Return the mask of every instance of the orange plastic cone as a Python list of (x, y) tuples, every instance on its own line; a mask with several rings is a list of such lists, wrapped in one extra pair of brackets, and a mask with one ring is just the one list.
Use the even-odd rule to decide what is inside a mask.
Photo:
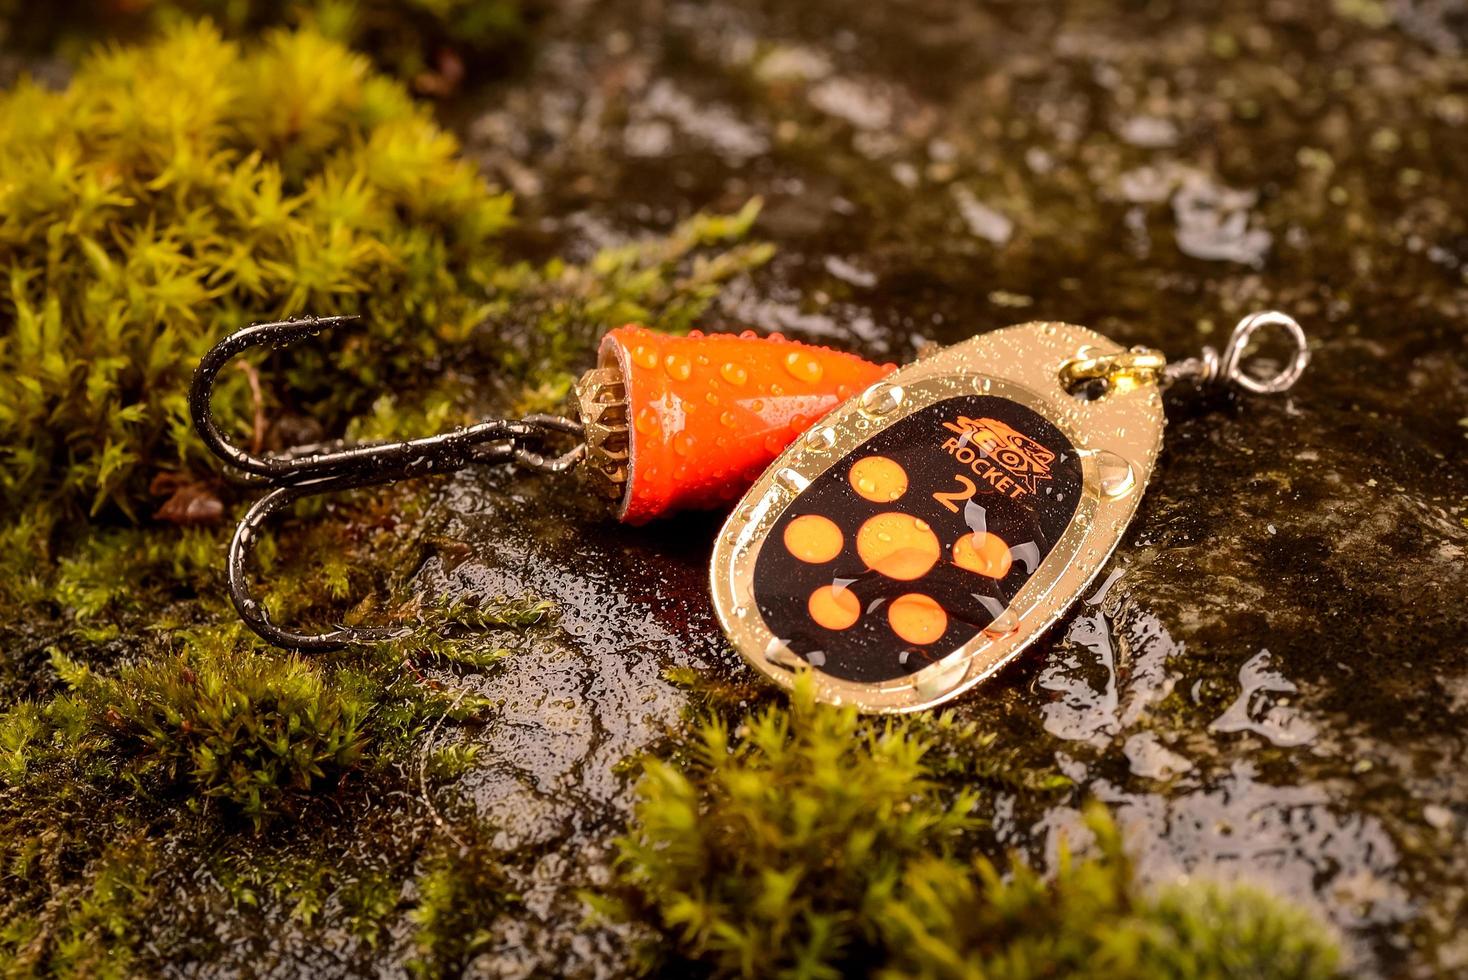
[(718, 507), (736, 500), (779, 453), (799, 435), (843, 401), (896, 369), (894, 364), (876, 365), (849, 354), (773, 336), (692, 333), (673, 337), (632, 324), (612, 330), (601, 342), (601, 364), (619, 367), (626, 389), (629, 444), (627, 482), (618, 517), (636, 525), (676, 509)]

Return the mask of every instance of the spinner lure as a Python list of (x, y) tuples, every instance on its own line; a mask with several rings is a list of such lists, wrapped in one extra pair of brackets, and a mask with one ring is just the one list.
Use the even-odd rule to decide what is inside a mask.
[[(1003, 328), (924, 355), (901, 370), (812, 345), (750, 333), (671, 336), (629, 324), (605, 335), (597, 364), (576, 386), (576, 416), (534, 415), (518, 420), (493, 420), (416, 440), (366, 445), (313, 445), (266, 457), (230, 444), (211, 417), (210, 398), (218, 371), (247, 348), (288, 344), (348, 318), (303, 319), (249, 326), (220, 341), (201, 361), (189, 398), (194, 422), (206, 445), (230, 466), (271, 489), (246, 512), (231, 542), (228, 569), (232, 600), (244, 621), (268, 641), (297, 650), (324, 650), (399, 637), (411, 626), (339, 626), (311, 634), (277, 625), (248, 587), (249, 552), (270, 515), (304, 497), (505, 461), (545, 473), (581, 470), (620, 520), (638, 524), (678, 509), (734, 506), (714, 546), (710, 575), (715, 611), (731, 642), (755, 669), (782, 687), (809, 671), (819, 698), (877, 712), (909, 711), (940, 704), (989, 677), (1042, 634), (1097, 576), (1134, 515), (1162, 445), (1164, 390), (1179, 382), (1233, 386), (1252, 393), (1280, 393), (1295, 384), (1309, 357), (1300, 325), (1282, 313), (1265, 311), (1242, 319), (1223, 350), (1170, 364), (1157, 350), (1124, 347), (1085, 327), (1044, 321)], [(1282, 330), (1292, 349), (1284, 364), (1262, 374), (1245, 369), (1244, 358), (1256, 331)]]

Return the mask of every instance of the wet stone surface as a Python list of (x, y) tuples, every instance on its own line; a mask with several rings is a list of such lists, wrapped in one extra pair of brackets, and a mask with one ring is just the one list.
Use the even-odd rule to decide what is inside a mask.
[(556, 623), (530, 642), (518, 642), (511, 669), (488, 673), (474, 690), (500, 703), (484, 735), (480, 766), (455, 783), (452, 794), (499, 830), (493, 846), (531, 860), (513, 862), (523, 906), (498, 922), (500, 953), (475, 965), (488, 976), (566, 970), (590, 974), (617, 974), (627, 969), (628, 939), (589, 925), (578, 891), (608, 883), (613, 839), (624, 828), (632, 799), (622, 761), (653, 749), (677, 727), (687, 696), (663, 675), (676, 666), (729, 674), (737, 658), (724, 648), (709, 602), (700, 599), (706, 583), (705, 556), (718, 524), (706, 514), (681, 518), (656, 538), (598, 520), (595, 511), (572, 506), (532, 478), (509, 485), (471, 473), (458, 479), (441, 500), (435, 537), (472, 543), (471, 557), (448, 562), (433, 556), (418, 573), (417, 586), (433, 596), (481, 598), (530, 593), (556, 603)]
[[(754, 327), (894, 360), (1013, 321), (1061, 318), (1184, 356), (1221, 339), (1238, 315), (1276, 305), (1306, 323), (1315, 360), (1289, 398), (1173, 400), (1166, 450), (1139, 517), (1094, 594), (1024, 659), (958, 707), (996, 731), (1028, 734), (1036, 765), (1057, 765), (1076, 785), (1064, 805), (1001, 800), (997, 840), (1043, 857), (1079, 832), (1078, 803), (1094, 795), (1115, 807), (1148, 873), (1254, 878), (1322, 911), (1343, 931), (1361, 971), (1424, 974), (1468, 968), (1468, 947), (1454, 927), (1465, 915), (1463, 750), (1468, 722), (1468, 526), (1465, 173), (1468, 87), (1463, 10), (1458, 4), (1328, 5), (1301, 2), (1192, 11), (1160, 3), (1119, 12), (1104, 5), (867, 5), (599, 4), (559, 16), (530, 75), (481, 96), (462, 121), (472, 152), (525, 202), (525, 248), (577, 253), (759, 194), (767, 205), (755, 232), (780, 246), (774, 266), (733, 289), (707, 327)], [(519, 505), (465, 476), (446, 509), (474, 557), (451, 570), (431, 560), (419, 576), (424, 589), (492, 596), (528, 588), (561, 606), (560, 635), (493, 681), (507, 705), (468, 792), (511, 841), (555, 855), (534, 940), (542, 951), (575, 949), (567, 891), (603, 866), (605, 840), (629, 802), (617, 761), (654, 743), (677, 718), (684, 696), (660, 674), (674, 664), (745, 680), (710, 616), (703, 568), (716, 524), (701, 518), (627, 531), (563, 505), (564, 485)], [(585, 967), (615, 968), (586, 949)]]
[[(1312, 337), (1313, 364), (1289, 397), (1172, 399), (1166, 448), (1138, 517), (1101, 581), (1044, 642), (956, 708), (1074, 781), (1064, 801), (1002, 798), (995, 842), (1052, 860), (1063, 834), (1077, 840), (1081, 801), (1094, 795), (1114, 807), (1148, 876), (1162, 881), (1180, 873), (1257, 880), (1321, 912), (1340, 928), (1359, 972), (1422, 976), (1468, 970), (1465, 739), (1468, 728), (1468, 226), (1468, 13), (1460, 3), (1005, 4), (649, 3), (577, 4), (544, 24), (540, 51), (525, 74), (465, 100), (454, 111), (471, 153), (521, 200), (523, 253), (583, 255), (701, 210), (766, 200), (756, 234), (780, 246), (773, 265), (729, 291), (706, 328), (753, 327), (890, 360), (1029, 318), (1073, 321), (1183, 357), (1220, 341), (1242, 313), (1275, 306), (1297, 316)], [(640, 529), (618, 528), (575, 499), (575, 485), (464, 474), (437, 504), (434, 534), (468, 545), (458, 558), (430, 557), (415, 580), (425, 594), (486, 598), (528, 591), (556, 602), (560, 617), (482, 685), (504, 708), (483, 731), (481, 763), (457, 791), (498, 828), (503, 846), (531, 855), (516, 871), (527, 902), (503, 921), (504, 942), (484, 971), (618, 973), (625, 944), (586, 928), (575, 891), (608, 875), (608, 846), (631, 806), (622, 759), (658, 746), (688, 701), (664, 670), (688, 666), (737, 685), (753, 679), (717, 634), (704, 571), (718, 519), (698, 515)]]

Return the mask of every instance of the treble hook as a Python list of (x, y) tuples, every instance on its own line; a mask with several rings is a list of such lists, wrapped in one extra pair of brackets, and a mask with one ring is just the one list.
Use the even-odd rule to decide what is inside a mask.
[[(341, 625), (321, 633), (303, 633), (273, 624), (264, 605), (249, 593), (247, 561), (265, 523), (274, 513), (306, 497), (452, 472), (473, 464), (512, 462), (536, 471), (557, 473), (569, 470), (586, 454), (583, 425), (572, 418), (537, 413), (518, 420), (491, 419), (440, 434), (401, 441), (353, 445), (319, 444), (299, 447), (279, 455), (256, 456), (230, 443), (214, 421), (211, 400), (218, 374), (233, 358), (250, 349), (263, 346), (281, 348), (358, 318), (353, 316), (305, 318), (250, 325), (225, 337), (202, 357), (192, 381), (188, 403), (194, 427), (207, 447), (229, 466), (247, 475), (247, 482), (273, 488), (250, 507), (237, 526), (229, 548), (227, 571), (231, 600), (244, 622), (261, 637), (276, 645), (301, 651), (320, 652), (401, 638), (412, 632), (412, 627), (354, 627)], [(575, 447), (559, 455), (547, 455), (522, 444), (527, 440), (537, 444), (555, 433), (577, 438)]]

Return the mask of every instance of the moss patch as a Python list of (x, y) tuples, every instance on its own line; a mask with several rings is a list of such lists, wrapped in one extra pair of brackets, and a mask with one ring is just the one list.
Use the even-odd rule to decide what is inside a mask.
[(186, 421), (184, 391), (198, 354), (235, 325), (299, 313), (361, 312), (363, 328), (225, 377), (216, 405), (239, 442), (267, 451), (327, 435), (367, 439), (442, 429), (515, 403), (553, 406), (601, 330), (631, 318), (686, 328), (727, 279), (766, 259), (767, 247), (737, 244), (755, 213), (695, 217), (668, 235), (605, 251), (587, 265), (506, 263), (497, 242), (510, 220), (510, 199), (486, 183), (406, 89), (324, 34), (307, 28), (237, 44), (209, 25), (180, 25), (152, 44), (95, 52), (60, 91), (24, 83), (0, 97), (0, 252), (12, 274), (0, 287), (0, 370), (19, 381), (0, 392), (0, 548), (0, 820), (0, 973), (102, 976), (156, 973), (162, 963), (217, 958), (224, 924), (249, 916), (347, 936), (354, 949), (442, 974), (478, 955), (497, 915), (514, 902), (491, 828), (436, 794), (476, 761), (456, 727), (492, 723), (494, 706), (475, 694), (473, 675), (494, 670), (528, 631), (553, 628), (554, 610), (533, 595), (429, 609), (399, 588), (421, 560), (425, 495), (411, 487), (303, 502), (260, 547), (261, 593), (281, 622), (380, 621), (450, 624), (454, 643), (427, 629), (387, 648), (307, 660), (265, 647), (239, 626), (222, 590), (225, 531), (237, 494), (219, 480)]
[(466, 57), (479, 60), (512, 54), (516, 43), (524, 39), (526, 5), (517, 0), (142, 0), (126, 3), (98, 3), (70, 0), (38, 5), (18, 0), (0, 0), (0, 41), (28, 50), (72, 52), (98, 36), (140, 37), (198, 17), (210, 18), (231, 36), (251, 35), (272, 27), (305, 25), (372, 55), (382, 67), (413, 83), (416, 90), (425, 95), (442, 95), (453, 91), (464, 77)]
[[(210, 26), (188, 26), (147, 47), (110, 50), (88, 57), (67, 89), (55, 93), (24, 82), (0, 100), (0, 256), (10, 273), (0, 296), (0, 317), (13, 324), (0, 351), (0, 369), (22, 380), (0, 394), (0, 442), (7, 447), (0, 474), (8, 500), (24, 503), (45, 494), (81, 504), (94, 514), (109, 502), (135, 513), (152, 478), (196, 455), (182, 390), (199, 354), (224, 331), (260, 317), (332, 312), (363, 312), (375, 365), (349, 351), (340, 361), (348, 377), (329, 393), (320, 381), (300, 388), (331, 425), (333, 412), (360, 404), (382, 375), (410, 380), (415, 365), (468, 334), (482, 316), (495, 238), (509, 220), (510, 199), (494, 192), (401, 86), (373, 73), (368, 60), (313, 32), (276, 33), (248, 49), (226, 41)], [(242, 411), (250, 407), (248, 387), (239, 375), (225, 386), (225, 402)]]
[(1327, 977), (1335, 974), (1337, 955), (1333, 941), (1317, 922), (1263, 894), (1211, 886), (1168, 889), (1152, 896), (1139, 887), (1114, 825), (1099, 808), (1088, 817), (1099, 853), (1081, 861), (1064, 856), (1050, 879), (1015, 859), (1004, 873), (988, 858), (963, 859), (989, 799), (984, 781), (943, 778), (931, 762), (941, 737), (977, 735), (946, 716), (863, 722), (850, 710), (818, 706), (807, 687), (797, 689), (789, 711), (774, 706), (747, 716), (733, 729), (716, 718), (697, 726), (687, 769), (654, 759), (644, 763), (633, 829), (620, 843), (620, 859), (633, 906), (659, 925), (681, 955), (707, 964), (723, 975), (825, 977), (874, 974), (930, 977), (1111, 975), (1133, 977)]

